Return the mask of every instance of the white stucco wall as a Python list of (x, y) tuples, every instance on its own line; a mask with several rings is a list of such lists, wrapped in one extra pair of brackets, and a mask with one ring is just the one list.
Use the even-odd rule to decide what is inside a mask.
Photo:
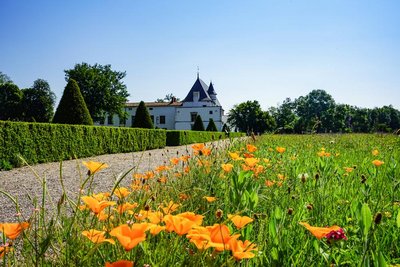
[[(191, 121), (191, 112), (197, 112), (197, 114), (201, 116), (205, 129), (207, 126), (211, 117), (214, 121), (219, 131), (222, 129), (223, 122), (222, 124), (221, 117), (223, 112), (222, 108), (218, 106), (212, 107), (179, 107), (176, 109), (175, 122), (175, 130), (190, 130), (195, 121)], [(211, 110), (212, 114), (209, 114)]]

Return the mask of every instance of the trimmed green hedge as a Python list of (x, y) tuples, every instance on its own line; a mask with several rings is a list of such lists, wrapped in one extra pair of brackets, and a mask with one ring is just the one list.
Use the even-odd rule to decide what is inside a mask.
[(9, 167), (21, 166), (17, 155), (21, 155), (29, 164), (48, 162), (106, 154), (130, 152), (165, 147), (166, 143), (166, 134), (165, 130), (141, 129), (94, 126), (73, 125), (40, 123), (12, 122), (0, 121), (0, 169)]
[[(212, 141), (216, 141), (216, 140), (228, 138), (227, 134), (223, 132), (210, 132), (200, 131), (178, 130), (166, 130), (166, 138), (167, 136), (166, 145), (169, 146), (176, 146), (197, 143), (202, 143)], [(231, 132), (229, 135), (230, 138), (240, 137), (246, 135), (243, 133)]]

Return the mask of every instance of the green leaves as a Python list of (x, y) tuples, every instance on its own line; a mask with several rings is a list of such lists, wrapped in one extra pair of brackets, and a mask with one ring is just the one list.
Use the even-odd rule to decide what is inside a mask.
[(364, 203), (362, 206), (361, 211), (361, 221), (363, 226), (363, 230), (364, 236), (367, 236), (370, 228), (371, 228), (372, 224), (372, 215), (369, 207), (368, 204)]
[(400, 209), (397, 214), (396, 223), (398, 228), (400, 228)]

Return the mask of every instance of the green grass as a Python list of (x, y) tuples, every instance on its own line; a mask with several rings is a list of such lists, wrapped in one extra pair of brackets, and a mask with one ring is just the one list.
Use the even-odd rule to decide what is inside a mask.
[[(3, 265), (40, 266), (104, 266), (105, 262), (112, 262), (123, 259), (134, 261), (136, 266), (147, 264), (155, 266), (328, 266), (332, 264), (348, 266), (384, 266), (400, 264), (400, 137), (389, 135), (268, 135), (260, 137), (255, 143), (250, 139), (243, 141), (233, 141), (227, 150), (212, 147), (210, 156), (205, 150), (187, 161), (178, 160), (176, 165), (170, 164), (170, 169), (147, 174), (128, 175), (120, 179), (131, 179), (136, 188), (130, 188), (131, 194), (122, 200), (113, 195), (107, 198), (121, 204), (126, 202), (138, 204), (130, 213), (119, 214), (110, 207), (104, 209), (107, 219), (100, 221), (89, 209), (81, 210), (77, 207), (83, 203), (79, 195), (78, 199), (59, 198), (57, 206), (57, 215), (51, 216), (39, 207), (43, 204), (38, 201), (38, 210), (30, 219), (30, 227), (14, 241), (16, 246), (13, 251), (7, 253), (2, 259)], [(240, 234), (239, 239), (252, 241), (258, 248), (251, 259), (236, 260), (233, 256), (233, 252), (229, 250), (218, 252), (211, 248), (199, 250), (186, 236), (164, 230), (154, 236), (147, 232), (146, 239), (129, 251), (125, 251), (120, 242), (108, 234), (112, 229), (129, 221), (135, 223), (148, 222), (147, 218), (141, 221), (137, 216), (159, 211), (170, 201), (180, 205), (173, 215), (189, 211), (204, 216), (202, 226), (210, 226), (217, 224), (228, 226), (231, 234)], [(348, 239), (331, 242), (326, 238), (318, 239), (298, 222), (306, 222), (313, 226), (322, 227), (336, 225), (343, 229)], [(106, 230), (106, 237), (115, 239), (115, 245), (107, 243), (95, 244), (81, 233), (88, 229)], [(228, 214), (237, 214), (253, 218), (253, 222), (238, 230), (228, 218)], [(228, 152), (235, 152), (241, 157), (253, 155), (257, 163), (252, 167), (242, 159), (234, 160)], [(247, 152), (246, 141), (257, 147), (254, 153)], [(233, 171), (225, 172), (220, 165), (233, 164)], [(90, 185), (92, 179), (97, 179), (95, 174), (82, 178), (87, 180), (86, 185)], [(204, 196), (216, 196), (216, 201), (208, 202)], [(383, 165), (376, 167), (372, 160), (384, 161)], [(85, 187), (85, 194), (99, 193)], [(285, 148), (285, 152), (280, 153), (275, 150), (277, 146)], [(377, 150), (379, 155), (373, 155), (372, 150)], [(165, 221), (158, 224), (165, 227)], [(9, 241), (3, 236), (3, 243)]]

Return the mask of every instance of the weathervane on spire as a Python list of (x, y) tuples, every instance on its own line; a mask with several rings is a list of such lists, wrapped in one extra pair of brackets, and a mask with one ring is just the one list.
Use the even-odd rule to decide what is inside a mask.
[(197, 77), (199, 80), (199, 66), (197, 66)]

